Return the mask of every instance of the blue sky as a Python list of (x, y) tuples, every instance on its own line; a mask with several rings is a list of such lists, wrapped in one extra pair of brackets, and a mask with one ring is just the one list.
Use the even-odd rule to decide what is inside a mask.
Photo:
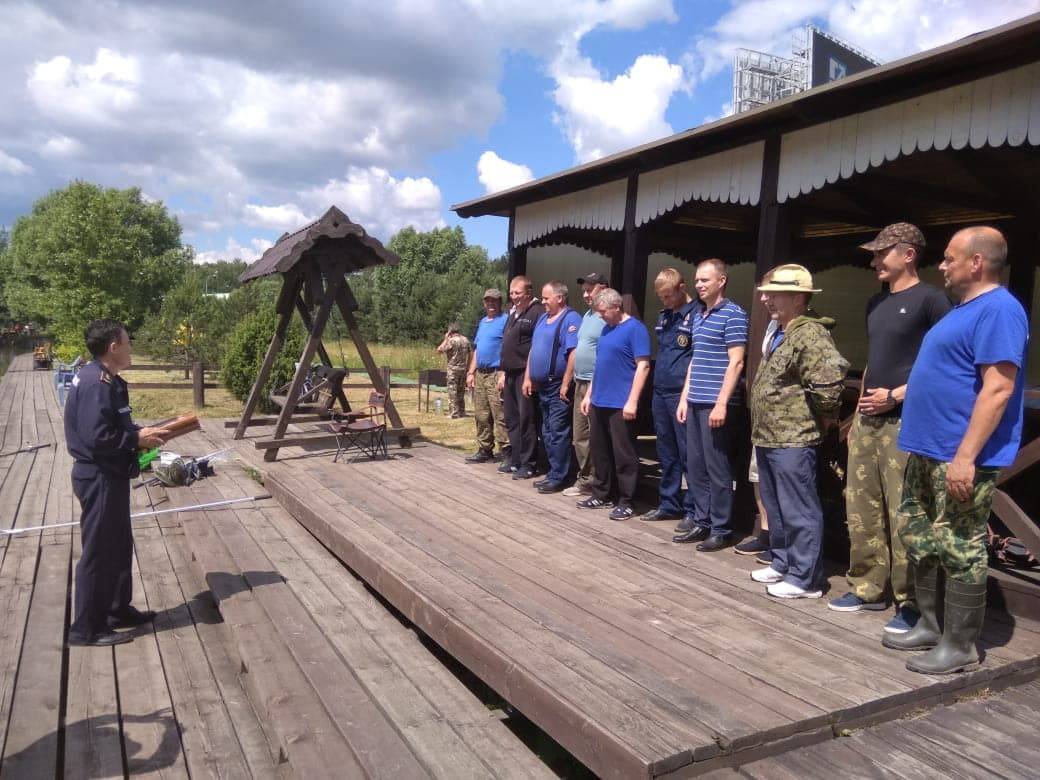
[(729, 111), (733, 51), (745, 47), (789, 55), (794, 32), (811, 22), (886, 61), (920, 51), (1040, 10), (1040, 0), (681, 0), (382, 0), (297, 0), (292, 3), (192, 0), (52, 0), (0, 4), (0, 169), (0, 225), (11, 225), (40, 196), (77, 178), (117, 187), (139, 186), (148, 198), (162, 200), (179, 219), (201, 262), (236, 257), (252, 260), (279, 236), (336, 204), (382, 240), (407, 224), (422, 229), (461, 223), (469, 239), (496, 256), (505, 251), (506, 221), (498, 217), (458, 221), (450, 205), (694, 126)]

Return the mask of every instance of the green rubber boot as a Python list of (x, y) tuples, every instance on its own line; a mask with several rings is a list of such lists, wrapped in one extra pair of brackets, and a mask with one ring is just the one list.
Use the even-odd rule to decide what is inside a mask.
[(947, 579), (946, 585), (943, 635), (938, 645), (928, 652), (913, 658), (906, 665), (909, 670), (923, 674), (940, 675), (971, 670), (978, 666), (980, 659), (976, 645), (983, 626), (986, 603), (986, 584), (967, 584)]
[(920, 618), (914, 627), (904, 634), (885, 633), (881, 643), (887, 648), (908, 651), (934, 648), (941, 638), (937, 617), (937, 605), (938, 563), (933, 559), (913, 566), (916, 604), (920, 613)]

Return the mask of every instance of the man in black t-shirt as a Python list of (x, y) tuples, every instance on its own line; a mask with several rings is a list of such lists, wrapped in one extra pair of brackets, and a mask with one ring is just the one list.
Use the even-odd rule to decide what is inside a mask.
[(509, 296), (513, 307), (504, 328), (500, 360), (501, 376), (500, 381), (503, 392), (503, 410), (510, 446), (510, 456), (498, 470), (503, 473), (512, 473), (514, 479), (526, 479), (536, 475), (538, 428), (534, 400), (521, 391), (535, 325), (545, 310), (541, 303), (532, 298), (532, 283), (525, 275), (512, 278), (509, 287)]
[(872, 266), (887, 289), (873, 296), (867, 304), (868, 359), (857, 411), (848, 439), (846, 503), (850, 544), (850, 566), (847, 577), (851, 591), (829, 603), (830, 608), (838, 611), (885, 610), (885, 592), (890, 582), (897, 612), (884, 631), (901, 634), (912, 628), (918, 618), (905, 547), (899, 537), (899, 507), (907, 454), (899, 451), (897, 444), (907, 380), (926, 332), (952, 308), (944, 292), (919, 280), (917, 269), (926, 242), (920, 230), (907, 222), (886, 226), (874, 240), (860, 247), (873, 253)]

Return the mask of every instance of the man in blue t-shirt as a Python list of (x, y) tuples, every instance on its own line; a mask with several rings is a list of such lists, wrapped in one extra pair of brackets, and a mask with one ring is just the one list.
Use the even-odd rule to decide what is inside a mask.
[(676, 419), (686, 424), (687, 477), (689, 492), (693, 494), (694, 511), (685, 516), (672, 540), (679, 543), (698, 542), (696, 550), (711, 553), (732, 544), (731, 518), (734, 492), (731, 458), (741, 401), (740, 382), (748, 343), (748, 315), (741, 307), (725, 296), (729, 268), (721, 259), (708, 259), (699, 264), (696, 270), (695, 282), (701, 305), (692, 315), (689, 327), (692, 344), (692, 355), (681, 396), (675, 410)]
[(682, 496), (682, 478), (687, 466), (686, 426), (677, 419), (676, 412), (689, 368), (692, 349), (690, 321), (701, 305), (689, 295), (682, 274), (674, 268), (661, 269), (654, 282), (655, 292), (664, 307), (659, 314), (654, 329), (658, 347), (654, 370), (652, 409), (658, 458), (660, 466), (659, 501), (657, 508), (641, 516), (641, 520), (654, 521), (681, 520), (687, 515), (692, 523), (695, 516), (694, 492), (690, 490)]
[[(998, 471), (1013, 462), (1019, 450), (1023, 420), (1024, 371), (1029, 329), (1023, 306), (999, 283), (1007, 260), (1007, 244), (1002, 234), (992, 227), (971, 227), (957, 232), (947, 245), (941, 266), (949, 292), (961, 302), (926, 334), (907, 383), (899, 448), (910, 453), (905, 473), (901, 509), (906, 519), (901, 535), (913, 568), (920, 618), (910, 632), (884, 635), (883, 645), (900, 650), (932, 649), (909, 660), (906, 668), (923, 674), (946, 674), (974, 668), (980, 662), (975, 644), (984, 620), (988, 561), (985, 538)], [(941, 634), (937, 613), (938, 568), (945, 570), (944, 622)]]
[[(502, 459), (504, 450), (508, 450), (508, 438), (503, 411), (502, 394), (498, 387), (500, 357), (504, 328), (508, 317), (502, 310), (502, 293), (496, 288), (489, 288), (484, 292), (483, 300), (486, 316), (479, 321), (473, 339), (474, 348), (471, 354), (465, 385), (473, 391), (478, 448), (477, 452), (465, 459), (470, 463), (482, 463)], [(500, 452), (495, 456), (494, 447), (497, 440)]]
[(571, 409), (562, 382), (567, 370), (569, 355), (577, 345), (581, 316), (568, 306), (568, 287), (561, 281), (552, 281), (543, 285), (541, 298), (545, 311), (535, 325), (522, 390), (525, 397), (537, 393), (542, 422), (541, 435), (549, 466), (547, 477), (534, 483), (539, 493), (553, 493), (563, 490), (571, 469)]

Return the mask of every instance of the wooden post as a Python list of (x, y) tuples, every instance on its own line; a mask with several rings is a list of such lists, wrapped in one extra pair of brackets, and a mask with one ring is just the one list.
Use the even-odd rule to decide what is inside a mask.
[(761, 357), (761, 345), (768, 323), (768, 313), (758, 300), (757, 283), (766, 272), (787, 259), (790, 249), (789, 208), (777, 202), (777, 193), (781, 140), (779, 134), (767, 138), (765, 143), (762, 179), (759, 202), (760, 214), (756, 258), (755, 285), (752, 289), (752, 300), (748, 303), (751, 320), (747, 366), (747, 383), (750, 388)]
[(383, 366), (381, 370), (385, 387), (387, 388), (386, 392), (386, 396), (389, 397), (391, 393), (391, 366)]
[(274, 362), (284, 343), (285, 337), (293, 312), (293, 302), (297, 295), (301, 281), (299, 273), (294, 272), (283, 277), (283, 283), (276, 306), (276, 311), (280, 316), (263, 362), (246, 403), (242, 416), (232, 437), (237, 440), (242, 439), (258, 403), (265, 384), (270, 374)]
[[(306, 329), (310, 332), (313, 330), (313, 324), (311, 316), (302, 296), (296, 295), (296, 308), (301, 318)], [(317, 346), (317, 352), (324, 365), (330, 367), (333, 365), (320, 337)]]
[[(325, 288), (317, 314), (289, 389), (285, 404), (280, 413), (272, 436), (273, 440), (283, 438), (293, 413), (307, 373), (336, 298), (345, 282), (343, 266), (337, 263), (327, 269)], [(321, 285), (321, 271), (317, 268), (313, 268), (310, 281), (317, 290)], [(264, 461), (273, 461), (277, 458), (278, 448), (265, 450)]]
[[(632, 316), (641, 319), (644, 306), (648, 258), (646, 236), (635, 226), (636, 201), (638, 193), (638, 175), (634, 174), (628, 177), (626, 196), (625, 218), (623, 236), (623, 256), (619, 291), (623, 297), (625, 311)], [(619, 283), (612, 279), (613, 284)]]
[(1040, 313), (1032, 311), (1036, 273), (1036, 251), (1040, 246), (1040, 232), (1037, 228), (1037, 217), (1030, 220), (1016, 219), (1008, 231), (1008, 260), (1009, 270), (1008, 289), (1017, 298), (1024, 308), (1029, 322), (1033, 321), (1034, 317)]
[(201, 362), (195, 361), (191, 365), (193, 388), (193, 400), (195, 408), (203, 408), (205, 405), (205, 391), (203, 366)]
[(507, 242), (508, 260), (508, 276), (509, 280), (519, 275), (526, 275), (527, 269), (527, 246), (517, 248), (514, 241), (516, 210), (515, 208), (510, 212)]
[(382, 393), (386, 398), (385, 409), (393, 427), (400, 428), (404, 427), (402, 420), (389, 393), (389, 387), (384, 384), (381, 373), (375, 363), (362, 336), (351, 307), (352, 296), (348, 294), (349, 286), (344, 282), (338, 293), (336, 301), (342, 316), (361, 359), (377, 392)]

